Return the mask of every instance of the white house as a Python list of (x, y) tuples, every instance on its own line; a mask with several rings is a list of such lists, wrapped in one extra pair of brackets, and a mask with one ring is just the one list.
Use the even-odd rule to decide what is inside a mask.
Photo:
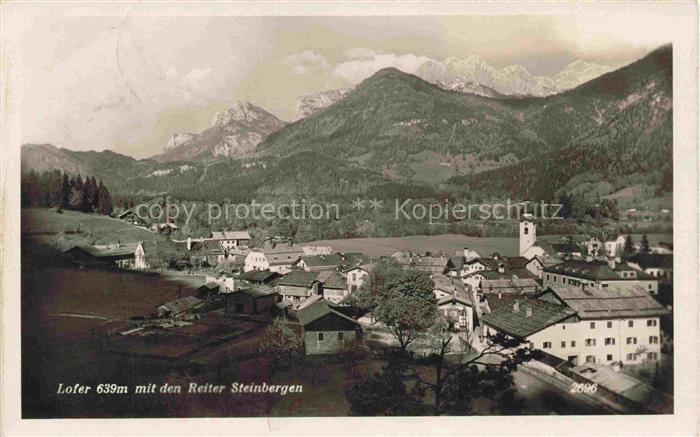
[(553, 287), (565, 285), (572, 285), (580, 287), (594, 285), (605, 287), (616, 284), (625, 287), (634, 287), (638, 285), (645, 289), (650, 294), (658, 294), (658, 280), (651, 276), (628, 265), (623, 264), (611, 259), (607, 262), (598, 260), (578, 260), (570, 259), (543, 269), (543, 287)]
[(254, 270), (268, 270), (280, 273), (285, 274), (291, 271), (291, 267), (303, 256), (303, 251), (300, 246), (284, 243), (277, 243), (277, 244), (266, 242), (262, 248), (251, 249), (245, 259), (244, 270), (246, 272)]
[(510, 336), (524, 339), (529, 345), (577, 365), (585, 362), (610, 365), (614, 363), (635, 364), (660, 359), (660, 318), (669, 312), (641, 287), (627, 288), (589, 286), (584, 289), (573, 286), (556, 286), (534, 297), (512, 300), (510, 304), (499, 306), (481, 316), (486, 335), (498, 331)]
[(214, 231), (210, 239), (218, 241), (221, 246), (224, 250), (243, 248), (247, 248), (251, 239), (250, 234), (246, 231)]
[(372, 268), (372, 264), (367, 264), (359, 266), (352, 266), (345, 269), (339, 272), (345, 276), (348, 286), (348, 291), (351, 293), (355, 292), (360, 289), (360, 288), (368, 278)]

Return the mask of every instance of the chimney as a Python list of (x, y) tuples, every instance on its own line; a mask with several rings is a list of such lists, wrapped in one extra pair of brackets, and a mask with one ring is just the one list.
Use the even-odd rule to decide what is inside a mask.
[(498, 295), (498, 299), (501, 300), (502, 298), (502, 294), (499, 290)]
[(525, 316), (526, 318), (530, 318), (532, 315), (532, 307), (529, 305), (528, 304), (525, 308)]
[(514, 300), (513, 305), (513, 312), (519, 312), (519, 302), (518, 300)]
[(191, 249), (191, 241), (192, 241), (191, 237), (188, 236), (187, 241), (187, 250), (190, 251)]

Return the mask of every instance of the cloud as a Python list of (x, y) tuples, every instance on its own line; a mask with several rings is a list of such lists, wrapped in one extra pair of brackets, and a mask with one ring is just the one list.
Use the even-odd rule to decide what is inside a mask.
[(288, 56), (282, 59), (281, 63), (284, 65), (290, 65), (292, 73), (301, 75), (310, 73), (313, 71), (329, 69), (329, 62), (324, 56), (314, 50), (307, 50)]
[(367, 48), (361, 47), (357, 47), (346, 50), (344, 53), (345, 57), (349, 59), (363, 59), (372, 58), (378, 54), (378, 52)]
[(377, 71), (384, 68), (393, 67), (410, 74), (414, 74), (423, 63), (430, 61), (436, 62), (431, 58), (424, 56), (410, 53), (401, 55), (390, 53), (380, 53), (372, 51), (368, 49), (356, 48), (348, 50), (345, 54), (352, 60), (339, 63), (333, 70), (333, 75), (355, 85), (373, 74)]

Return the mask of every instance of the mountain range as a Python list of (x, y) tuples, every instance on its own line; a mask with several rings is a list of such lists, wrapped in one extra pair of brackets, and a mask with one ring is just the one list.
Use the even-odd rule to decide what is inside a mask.
[[(460, 92), (458, 82), (440, 82), (441, 87), (423, 79), (391, 68), (378, 71), (351, 90), (306, 99), (299, 112), (310, 114), (289, 125), (252, 104), (239, 104), (216, 117), (210, 128), (199, 134), (180, 134), (172, 138), (163, 154), (143, 161), (110, 152), (77, 152), (46, 145), (30, 145), (23, 147), (22, 170), (53, 168), (97, 175), (118, 194), (147, 196), (169, 194), (180, 198), (207, 199), (286, 194), (349, 194), (387, 192), (445, 192), (484, 198), (510, 195), (515, 198), (551, 199), (563, 190), (580, 190), (592, 186), (601, 195), (636, 184), (645, 184), (659, 191), (671, 190), (672, 158), (672, 47), (663, 46), (638, 61), (563, 92), (542, 97), (505, 96), (490, 85), (470, 80), (484, 77), (458, 76), (467, 87), (481, 87), (492, 96)], [(560, 83), (573, 83), (579, 72), (593, 74), (588, 66), (578, 63), (560, 73)], [(452, 72), (464, 71), (464, 65), (479, 67), (480, 63), (453, 62)], [(341, 94), (330, 106), (316, 109)], [(526, 77), (516, 69), (510, 69), (510, 74)], [(443, 80), (446, 76), (437, 74), (433, 80)], [(607, 184), (602, 192), (598, 184)]]
[(208, 161), (220, 158), (249, 158), (254, 156), (257, 145), (271, 133), (283, 127), (286, 123), (263, 109), (246, 102), (236, 102), (233, 106), (224, 112), (216, 114), (211, 126), (200, 134), (182, 133), (173, 134), (163, 153), (152, 158), (159, 162), (182, 161)]

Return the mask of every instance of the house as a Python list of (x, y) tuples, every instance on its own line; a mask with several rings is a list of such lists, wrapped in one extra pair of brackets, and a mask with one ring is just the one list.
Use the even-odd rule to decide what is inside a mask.
[(462, 276), (462, 281), (473, 289), (481, 288), (481, 282), (485, 279), (536, 279), (536, 276), (527, 269), (527, 265), (532, 261), (522, 256), (508, 257), (502, 257), (499, 253), (495, 253), (489, 258), (477, 258), (472, 260), (465, 264), (462, 271), (467, 274)]
[(657, 254), (672, 254), (673, 252), (673, 245), (672, 243), (664, 242), (659, 242), (659, 243), (655, 245), (650, 248), (652, 253)]
[(90, 245), (74, 246), (63, 253), (68, 257), (76, 264), (82, 266), (111, 267), (142, 270), (148, 267), (145, 261), (145, 254), (142, 241), (137, 243), (118, 243), (103, 245)]
[(470, 333), (473, 331), (475, 323), (474, 322), (475, 312), (473, 308), (473, 303), (466, 292), (445, 296), (437, 300), (438, 311), (443, 314), (448, 321), (451, 330), (460, 331)]
[(321, 294), (326, 301), (336, 304), (339, 304), (350, 294), (348, 284), (345, 277), (336, 271), (323, 271), (318, 273), (317, 280), (319, 281), (320, 285)]
[(335, 310), (323, 299), (319, 299), (299, 309), (297, 316), (299, 321), (303, 328), (303, 338), (306, 355), (338, 353), (346, 342), (361, 338), (362, 329), (357, 321)]
[(643, 287), (648, 293), (658, 294), (658, 280), (650, 275), (625, 264), (619, 263), (614, 258), (607, 261), (595, 260), (578, 260), (570, 259), (558, 264), (543, 268), (543, 286), (548, 287), (566, 285), (584, 286), (589, 285), (598, 285), (604, 287), (615, 284), (632, 287), (639, 285)]
[(282, 277), (280, 273), (268, 271), (251, 270), (240, 275), (239, 278), (253, 284), (271, 285), (272, 286), (276, 285), (278, 279)]
[(168, 222), (166, 223), (155, 223), (151, 225), (151, 231), (160, 234), (169, 235), (173, 232), (180, 228), (173, 223)]
[(313, 271), (317, 272), (325, 270), (336, 270), (341, 266), (352, 266), (361, 265), (367, 263), (370, 259), (365, 255), (358, 252), (350, 252), (346, 253), (340, 253), (327, 255), (323, 254), (319, 255), (305, 255), (294, 265), (306, 271)]
[(179, 251), (185, 251), (191, 264), (195, 266), (215, 266), (219, 264), (223, 254), (223, 250), (217, 241), (200, 239), (193, 239), (189, 237), (184, 241), (174, 241), (175, 245), (178, 247)]
[(362, 264), (364, 265), (350, 266), (344, 267), (339, 270), (341, 274), (345, 277), (348, 285), (348, 291), (351, 293), (358, 291), (368, 277), (373, 267), (373, 264)]
[(332, 248), (329, 246), (301, 246), (305, 256), (320, 255), (328, 255), (332, 254)]
[(147, 228), (149, 224), (145, 220), (138, 216), (132, 209), (128, 209), (117, 216), (117, 218), (127, 223), (137, 226)]
[(250, 234), (246, 231), (214, 231), (209, 239), (216, 241), (220, 245), (223, 250), (247, 248), (251, 239)]
[(626, 259), (627, 260), (627, 264), (634, 268), (647, 274), (655, 278), (671, 280), (673, 277), (673, 254), (649, 253), (638, 253)]
[(586, 252), (588, 256), (596, 257), (599, 256), (603, 256), (605, 253), (605, 248), (603, 243), (595, 236), (591, 236), (586, 240), (584, 244), (586, 248)]
[(158, 318), (182, 318), (191, 314), (199, 308), (205, 305), (205, 301), (193, 296), (189, 296), (181, 298), (159, 305), (156, 309), (156, 314)]
[(201, 298), (205, 298), (213, 296), (219, 294), (220, 290), (220, 284), (213, 282), (207, 282), (198, 288), (197, 297)]
[(405, 269), (416, 270), (432, 275), (445, 273), (448, 267), (448, 262), (449, 258), (445, 256), (433, 256), (428, 252), (424, 255), (416, 254), (406, 251), (398, 251), (391, 255), (392, 258)]
[(461, 277), (463, 275), (462, 271), (463, 271), (464, 264), (480, 257), (479, 253), (472, 249), (466, 247), (460, 251), (456, 251), (454, 256), (448, 257), (447, 269), (447, 273), (451, 276)]
[(277, 272), (283, 274), (290, 272), (293, 265), (302, 257), (304, 253), (301, 247), (297, 245), (286, 243), (265, 242), (262, 248), (251, 249), (245, 259), (244, 270), (246, 272), (254, 270), (267, 270)]
[(251, 286), (241, 287), (225, 296), (225, 309), (227, 313), (255, 315), (264, 314), (272, 314), (273, 308), (281, 299), (279, 294), (272, 287), (264, 285), (249, 285)]
[(320, 283), (317, 279), (317, 273), (313, 272), (299, 271), (293, 271), (278, 280), (276, 287), (276, 291), (286, 300), (292, 302), (294, 308), (298, 308), (299, 304), (308, 298), (320, 294)]
[(561, 258), (583, 258), (584, 249), (579, 245), (575, 243), (571, 242), (561, 242), (559, 243), (551, 243), (552, 249), (557, 256)]
[(605, 256), (609, 257), (613, 257), (620, 256), (622, 253), (624, 248), (625, 240), (626, 239), (624, 235), (619, 235), (616, 239), (607, 241), (604, 242), (604, 248)]
[(497, 331), (512, 337), (521, 338), (528, 342), (530, 346), (570, 362), (575, 366), (585, 362), (611, 365), (615, 363), (636, 364), (646, 361), (655, 361), (659, 359), (660, 349), (660, 333), (659, 318), (670, 313), (640, 286), (630, 288), (613, 285), (606, 288), (599, 286), (553, 286), (535, 296), (513, 299), (509, 305), (492, 306), (489, 299), (489, 309), (480, 317), (487, 334)]

